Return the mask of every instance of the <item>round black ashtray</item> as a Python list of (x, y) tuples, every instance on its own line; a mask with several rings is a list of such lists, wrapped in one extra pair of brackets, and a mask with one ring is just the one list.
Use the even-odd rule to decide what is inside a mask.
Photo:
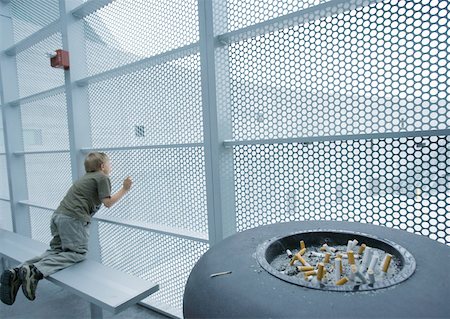
[(257, 246), (256, 256), (261, 267), (272, 275), (280, 279), (293, 284), (313, 289), (336, 291), (364, 291), (385, 288), (398, 284), (406, 280), (414, 273), (416, 266), (415, 260), (411, 253), (401, 246), (391, 241), (363, 233), (338, 230), (309, 230), (282, 236), (274, 237)]

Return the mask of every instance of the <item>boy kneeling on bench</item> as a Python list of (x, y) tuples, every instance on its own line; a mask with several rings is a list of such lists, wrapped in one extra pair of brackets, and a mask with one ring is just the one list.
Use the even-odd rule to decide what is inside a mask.
[(30, 300), (35, 300), (38, 281), (58, 271), (81, 261), (85, 259), (88, 251), (89, 226), (92, 217), (100, 208), (102, 203), (109, 208), (121, 199), (131, 189), (132, 181), (129, 176), (124, 180), (122, 188), (116, 193), (111, 196), (111, 183), (109, 177), (111, 170), (110, 158), (104, 153), (98, 152), (92, 152), (87, 155), (84, 163), (86, 174), (72, 185), (51, 218), (50, 227), (53, 238), (50, 243), (50, 248), (41, 255), (25, 262), (16, 268), (5, 270), (2, 274), (0, 280), (0, 300), (7, 305), (13, 305), (18, 291), (21, 285), (23, 293)]

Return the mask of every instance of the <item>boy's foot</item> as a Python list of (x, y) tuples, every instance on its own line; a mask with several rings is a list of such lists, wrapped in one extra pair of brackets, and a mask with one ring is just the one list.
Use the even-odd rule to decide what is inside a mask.
[(19, 274), (19, 268), (14, 268), (10, 269), (4, 271), (1, 276), (0, 281), (1, 284), (0, 289), (0, 300), (4, 303), (8, 305), (12, 305), (15, 301), (17, 293), (22, 283)]
[(20, 278), (22, 281), (22, 290), (25, 296), (30, 300), (34, 300), (36, 296), (36, 290), (38, 283), (39, 280), (43, 278), (42, 274), (39, 271), (34, 265), (25, 265), (20, 268), (19, 273)]

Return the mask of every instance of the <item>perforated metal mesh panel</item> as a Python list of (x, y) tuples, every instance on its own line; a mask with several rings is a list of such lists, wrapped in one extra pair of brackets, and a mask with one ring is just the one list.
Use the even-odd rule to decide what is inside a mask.
[(40, 151), (65, 150), (69, 150), (69, 136), (67, 118), (66, 95), (63, 93), (21, 105), (21, 116), (25, 151)]
[[(93, 147), (149, 145), (202, 142), (203, 136), (199, 55), (196, 54), (159, 64), (146, 67), (138, 71), (108, 80), (89, 85), (90, 112), (92, 127), (92, 143)], [(142, 127), (142, 134), (135, 134), (138, 126)]]
[(16, 43), (31, 35), (59, 18), (59, 1), (37, 0), (30, 1), (26, 0), (11, 0), (11, 11), (14, 33), (14, 39)]
[(10, 194), (9, 191), (8, 180), (7, 169), (6, 156), (4, 155), (0, 155), (0, 198), (7, 199), (9, 199)]
[(204, 163), (204, 154), (202, 148), (183, 148), (179, 149), (157, 149), (108, 152), (111, 160), (112, 170), (111, 176), (113, 192), (117, 191), (122, 186), (123, 180), (126, 176), (131, 176), (134, 182), (132, 191), (128, 193), (126, 197), (110, 209), (103, 209), (99, 214), (129, 219), (135, 221), (140, 221), (206, 233), (207, 227), (206, 194)]
[(90, 75), (152, 56), (197, 42), (199, 37), (198, 24), (197, 1), (193, 0), (158, 1), (160, 0), (138, 1), (117, 0), (84, 19), (84, 28), (86, 36), (86, 48), (88, 68), (88, 74)]
[(102, 256), (103, 263), (143, 278), (159, 283), (161, 289), (146, 300), (156, 300), (180, 309), (182, 308), (182, 298), (186, 281), (191, 270), (197, 261), (208, 248), (207, 244), (169, 236), (103, 223), (99, 223), (99, 229), (101, 242)]
[(62, 48), (61, 33), (55, 33), (55, 34), (25, 50), (17, 54), (17, 73), (19, 85), (19, 89), (20, 97), (24, 97), (64, 85), (64, 71), (61, 69), (50, 67), (50, 59), (45, 55), (47, 52)]
[(0, 227), (1, 229), (5, 229), (11, 231), (13, 230), (12, 219), (11, 211), (10, 206), (10, 202), (8, 201), (4, 201), (0, 200)]
[(34, 202), (41, 203), (51, 207), (57, 207), (72, 184), (70, 158), (68, 153), (53, 153), (49, 154), (29, 154), (25, 155), (26, 170), (26, 174), (28, 190), (28, 199)]
[(447, 1), (424, 1), (387, 1), (307, 23), (236, 43), (229, 47), (232, 88), (233, 118), (233, 132), (236, 139), (276, 138), (298, 136), (315, 136), (442, 129), (450, 127), (450, 111), (447, 106), (450, 101), (448, 51), (449, 14)]
[(48, 244), (52, 238), (50, 228), (50, 222), (53, 211), (32, 207), (29, 208), (30, 212), (31, 234), (31, 238), (42, 242)]
[(340, 220), (370, 223), (401, 229), (427, 236), (445, 243), (450, 243), (450, 137), (432, 137), (329, 142), (306, 144), (285, 144), (242, 146), (235, 147), (236, 183), (236, 205), (238, 229), (243, 230), (265, 224), (294, 220)]
[(215, 14), (218, 20), (225, 19), (228, 26), (228, 31), (233, 31), (268, 20), (295, 12), (310, 8), (322, 3), (328, 2), (330, 0), (286, 0), (282, 1), (252, 0), (227, 0), (227, 5), (220, 8), (216, 6)]

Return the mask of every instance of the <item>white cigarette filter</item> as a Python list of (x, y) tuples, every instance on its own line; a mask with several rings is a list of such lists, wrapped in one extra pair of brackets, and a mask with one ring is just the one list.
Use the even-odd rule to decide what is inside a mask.
[(369, 270), (367, 271), (368, 279), (370, 284), (374, 284), (375, 282), (375, 276), (373, 270)]
[(336, 258), (334, 261), (335, 264), (334, 269), (335, 280), (338, 281), (340, 279), (342, 271), (342, 260), (340, 258)]
[(352, 240), (348, 240), (348, 242), (346, 250), (347, 252), (351, 250), (352, 250), (353, 241)]
[(376, 265), (377, 265), (379, 257), (378, 255), (373, 255), (368, 268), (369, 270), (374, 271)]
[(348, 277), (350, 279), (348, 280), (354, 281), (356, 276), (356, 274), (358, 270), (356, 266), (357, 265), (352, 264), (351, 266), (351, 270)]
[(390, 254), (386, 254), (383, 261), (381, 270), (385, 273), (388, 271), (389, 266), (392, 259), (392, 255)]
[(288, 258), (292, 258), (293, 256), (292, 252), (288, 249), (287, 248), (286, 253), (288, 257)]
[(364, 251), (360, 267), (360, 270), (364, 272), (367, 268), (373, 254), (373, 251), (371, 247), (366, 247)]
[(357, 270), (355, 274), (357, 278), (358, 277), (364, 285), (365, 283), (366, 285), (367, 281), (363, 274), (358, 270)]

